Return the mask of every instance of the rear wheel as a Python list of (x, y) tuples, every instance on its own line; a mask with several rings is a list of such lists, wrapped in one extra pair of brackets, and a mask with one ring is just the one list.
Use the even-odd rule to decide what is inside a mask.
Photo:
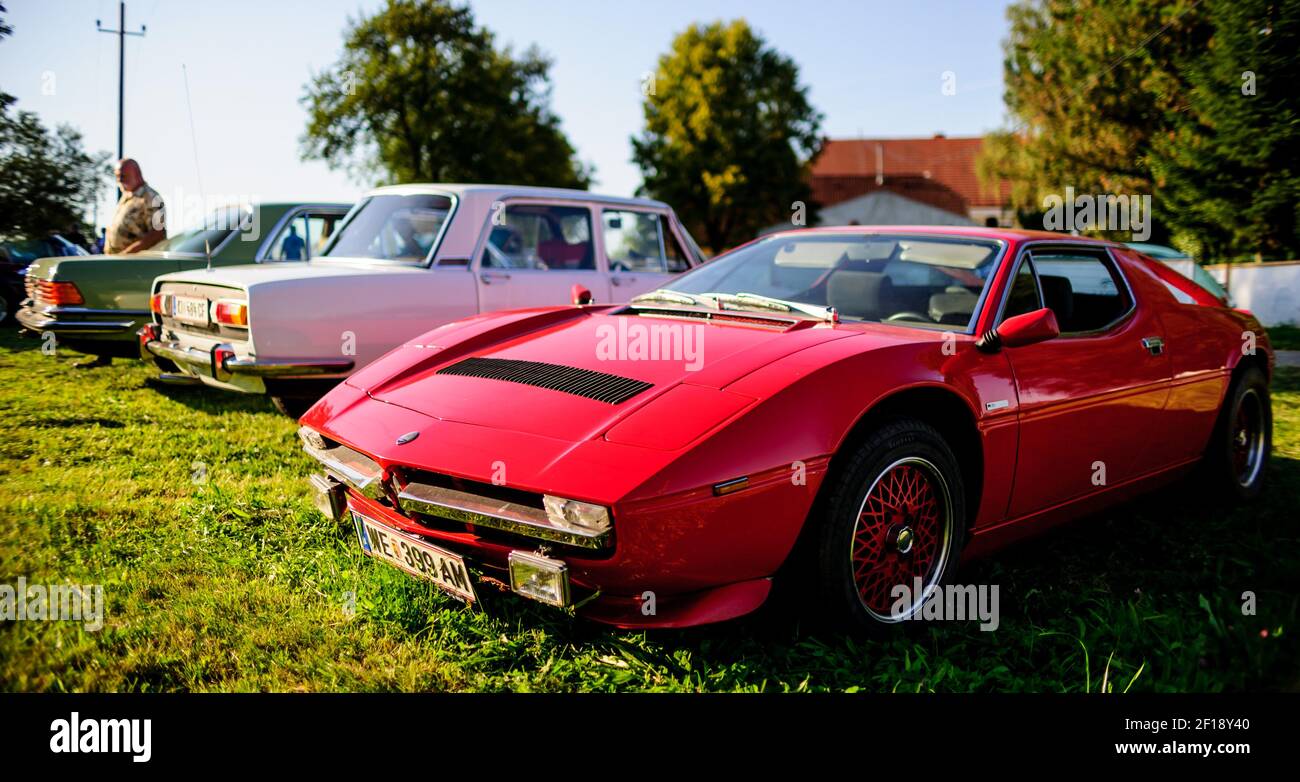
[(861, 445), (836, 480), (819, 535), (818, 558), (821, 602), (832, 620), (860, 628), (877, 629), (909, 619), (922, 607), (925, 597), (950, 579), (965, 541), (964, 489), (955, 456), (939, 432), (924, 422), (904, 418), (884, 425)]
[(1229, 391), (1217, 425), (1208, 448), (1205, 461), (1210, 485), (1219, 495), (1241, 501), (1253, 500), (1262, 492), (1268, 459), (1271, 451), (1272, 417), (1268, 384), (1264, 374), (1259, 368), (1253, 366), (1246, 369), (1234, 382)]

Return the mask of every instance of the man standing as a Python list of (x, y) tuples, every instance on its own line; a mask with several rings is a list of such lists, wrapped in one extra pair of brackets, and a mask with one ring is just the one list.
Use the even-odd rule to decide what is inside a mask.
[(161, 196), (144, 181), (139, 165), (135, 160), (127, 158), (120, 161), (115, 168), (115, 176), (122, 193), (113, 218), (108, 227), (105, 250), (109, 254), (130, 254), (148, 249), (166, 238), (165, 211)]
[[(115, 168), (115, 178), (122, 192), (114, 215), (107, 229), (103, 252), (109, 254), (132, 254), (148, 249), (166, 238), (165, 211), (161, 196), (144, 181), (139, 165), (134, 159), (122, 159)], [(76, 368), (82, 369), (109, 365), (112, 361), (112, 356), (98, 355), (71, 365)]]

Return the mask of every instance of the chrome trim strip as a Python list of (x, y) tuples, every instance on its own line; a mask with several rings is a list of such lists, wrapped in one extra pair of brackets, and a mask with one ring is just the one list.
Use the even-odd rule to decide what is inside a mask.
[[(228, 358), (220, 369), (227, 374), (265, 377), (338, 374), (351, 370), (355, 362), (349, 359), (312, 359), (288, 362), (261, 361), (254, 358)], [(176, 342), (166, 342), (159, 340), (150, 340), (144, 343), (144, 347), (155, 356), (201, 368), (210, 374), (213, 370), (211, 352), (191, 347), (184, 347)]]
[(60, 315), (67, 314), (71, 315), (121, 317), (151, 316), (151, 310), (111, 309), (104, 309), (51, 305), (46, 307), (33, 306), (29, 309), (42, 314), (53, 315)]
[(38, 311), (23, 307), (15, 313), (15, 318), (21, 326), (31, 331), (79, 334), (114, 334), (128, 331), (139, 325), (136, 321), (81, 321), (61, 320), (51, 317), (45, 317)]
[(244, 374), (262, 377), (273, 376), (286, 376), (326, 374), (336, 374), (350, 371), (354, 367), (355, 361), (348, 359), (313, 359), (275, 362), (249, 358), (245, 359), (233, 358), (225, 362), (224, 369), (232, 374)]
[(418, 483), (409, 483), (398, 492), (398, 503), (402, 510), (445, 518), (543, 540), (594, 549), (605, 547), (609, 539), (611, 530), (595, 533), (561, 529), (550, 522), (544, 510), (455, 490)]
[(370, 499), (379, 499), (385, 496), (382, 468), (378, 463), (366, 456), (346, 446), (340, 445), (333, 448), (321, 449), (312, 445), (303, 427), (298, 430), (304, 451), (323, 466), (329, 475), (341, 481)]

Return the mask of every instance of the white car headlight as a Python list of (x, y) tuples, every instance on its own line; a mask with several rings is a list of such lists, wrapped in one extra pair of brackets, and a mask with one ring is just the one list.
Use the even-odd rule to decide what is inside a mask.
[(604, 533), (609, 530), (611, 525), (608, 509), (602, 506), (562, 498), (544, 494), (543, 502), (548, 520), (557, 527), (582, 534), (593, 535)]

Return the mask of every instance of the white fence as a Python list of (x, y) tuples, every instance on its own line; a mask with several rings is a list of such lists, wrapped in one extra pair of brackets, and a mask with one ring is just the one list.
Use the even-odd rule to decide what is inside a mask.
[(1236, 264), (1230, 266), (1221, 264), (1205, 267), (1215, 278), (1228, 289), (1235, 306), (1251, 310), (1264, 326), (1287, 324), (1300, 324), (1300, 261)]
[[(1300, 324), (1300, 261), (1232, 264), (1229, 273), (1229, 265), (1217, 264), (1204, 267), (1219, 283), (1229, 290), (1234, 306), (1247, 309), (1254, 313), (1265, 326), (1286, 324), (1295, 325)], [(1192, 276), (1192, 261), (1171, 260), (1164, 262), (1188, 277)]]

